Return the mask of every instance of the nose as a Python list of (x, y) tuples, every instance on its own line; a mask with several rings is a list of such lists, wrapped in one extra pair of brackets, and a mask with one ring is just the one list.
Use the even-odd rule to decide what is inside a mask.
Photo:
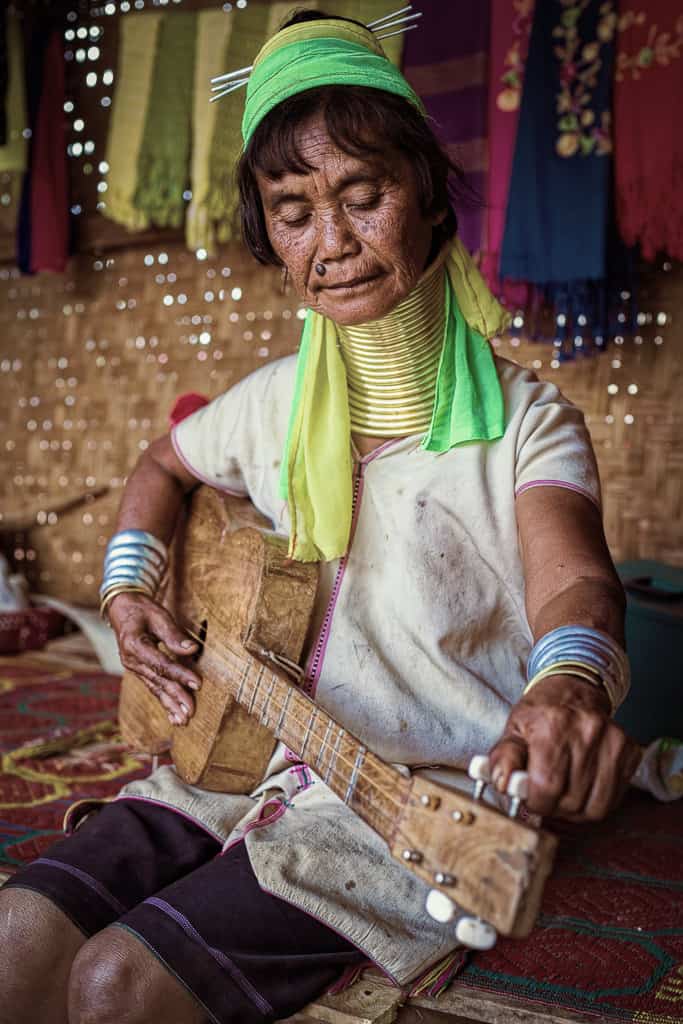
[(323, 212), (319, 215), (316, 259), (321, 262), (333, 262), (342, 260), (346, 257), (358, 255), (361, 249), (361, 244), (343, 211), (335, 208)]

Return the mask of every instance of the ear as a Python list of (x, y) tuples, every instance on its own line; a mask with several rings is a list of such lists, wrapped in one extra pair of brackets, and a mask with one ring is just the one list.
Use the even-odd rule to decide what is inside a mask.
[(435, 228), (443, 224), (446, 219), (448, 215), (448, 208), (445, 208), (432, 215), (430, 219), (431, 225)]

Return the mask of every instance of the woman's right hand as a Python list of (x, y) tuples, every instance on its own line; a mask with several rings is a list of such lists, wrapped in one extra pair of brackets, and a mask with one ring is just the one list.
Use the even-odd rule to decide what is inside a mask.
[(143, 594), (122, 592), (114, 597), (108, 607), (108, 617), (117, 637), (121, 660), (125, 668), (139, 677), (159, 700), (173, 725), (186, 725), (195, 710), (195, 703), (191, 691), (200, 689), (201, 680), (197, 673), (183, 663), (168, 656), (158, 645), (162, 642), (169, 652), (181, 659), (195, 654), (199, 645), (180, 630), (169, 613), (162, 606)]

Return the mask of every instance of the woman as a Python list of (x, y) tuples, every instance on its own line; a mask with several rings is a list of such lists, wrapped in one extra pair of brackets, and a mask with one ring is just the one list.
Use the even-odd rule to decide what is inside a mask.
[[(201, 481), (248, 496), (290, 540), (292, 558), (321, 561), (322, 582), (306, 670), (306, 686), (332, 715), (388, 761), (441, 766), (455, 778), (473, 753), (490, 750), (496, 785), (503, 791), (513, 770), (529, 770), (531, 811), (581, 820), (599, 819), (616, 804), (637, 764), (638, 750), (609, 719), (626, 688), (622, 592), (604, 541), (596, 466), (581, 414), (550, 384), (492, 354), (486, 340), (504, 326), (504, 318), (456, 237), (457, 222), (447, 196), (449, 167), (408, 84), (386, 59), (373, 33), (358, 24), (303, 11), (269, 42), (257, 59), (248, 88), (240, 178), (245, 240), (259, 262), (282, 265), (309, 310), (300, 355), (264, 367), (149, 447), (128, 481), (105, 572), (103, 602), (119, 640), (123, 663), (144, 679), (179, 728), (190, 719), (200, 679), (183, 658), (195, 647), (153, 598), (183, 496)], [(248, 1022), (284, 1018), (306, 1004), (347, 966), (370, 956), (402, 985), (454, 948), (453, 935), (424, 915), (425, 886), (392, 860), (383, 844), (309, 771), (296, 770), (278, 749), (262, 786), (249, 798), (202, 792), (182, 784), (168, 767), (134, 784), (3, 890), (2, 1021), (78, 1021)]]

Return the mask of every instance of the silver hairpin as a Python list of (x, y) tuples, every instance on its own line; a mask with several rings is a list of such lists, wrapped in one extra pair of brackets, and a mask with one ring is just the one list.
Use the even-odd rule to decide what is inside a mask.
[(221, 91), (212, 96), (209, 102), (214, 102), (241, 88), (245, 87), (248, 83), (248, 79), (244, 79), (236, 83), (232, 83)]
[(247, 67), (219, 75), (211, 79), (211, 83), (226, 82), (242, 75), (248, 75), (253, 69), (253, 65)]
[(405, 17), (396, 19), (380, 26), (374, 30), (376, 33), (400, 25), (413, 21), (422, 17), (424, 12), (416, 12)]
[(404, 34), (409, 31), (419, 28), (419, 25), (412, 25), (384, 35), (377, 36), (377, 39), (380, 41), (399, 35)]
[(383, 26), (384, 23), (405, 13), (412, 10), (413, 6), (411, 3), (401, 9), (386, 15), (368, 24), (367, 26), (370, 30)]
[(214, 92), (222, 92), (229, 89), (242, 87), (248, 83), (250, 77), (246, 76), (240, 79), (236, 79), (226, 83), (220, 83), (212, 86), (211, 91)]

